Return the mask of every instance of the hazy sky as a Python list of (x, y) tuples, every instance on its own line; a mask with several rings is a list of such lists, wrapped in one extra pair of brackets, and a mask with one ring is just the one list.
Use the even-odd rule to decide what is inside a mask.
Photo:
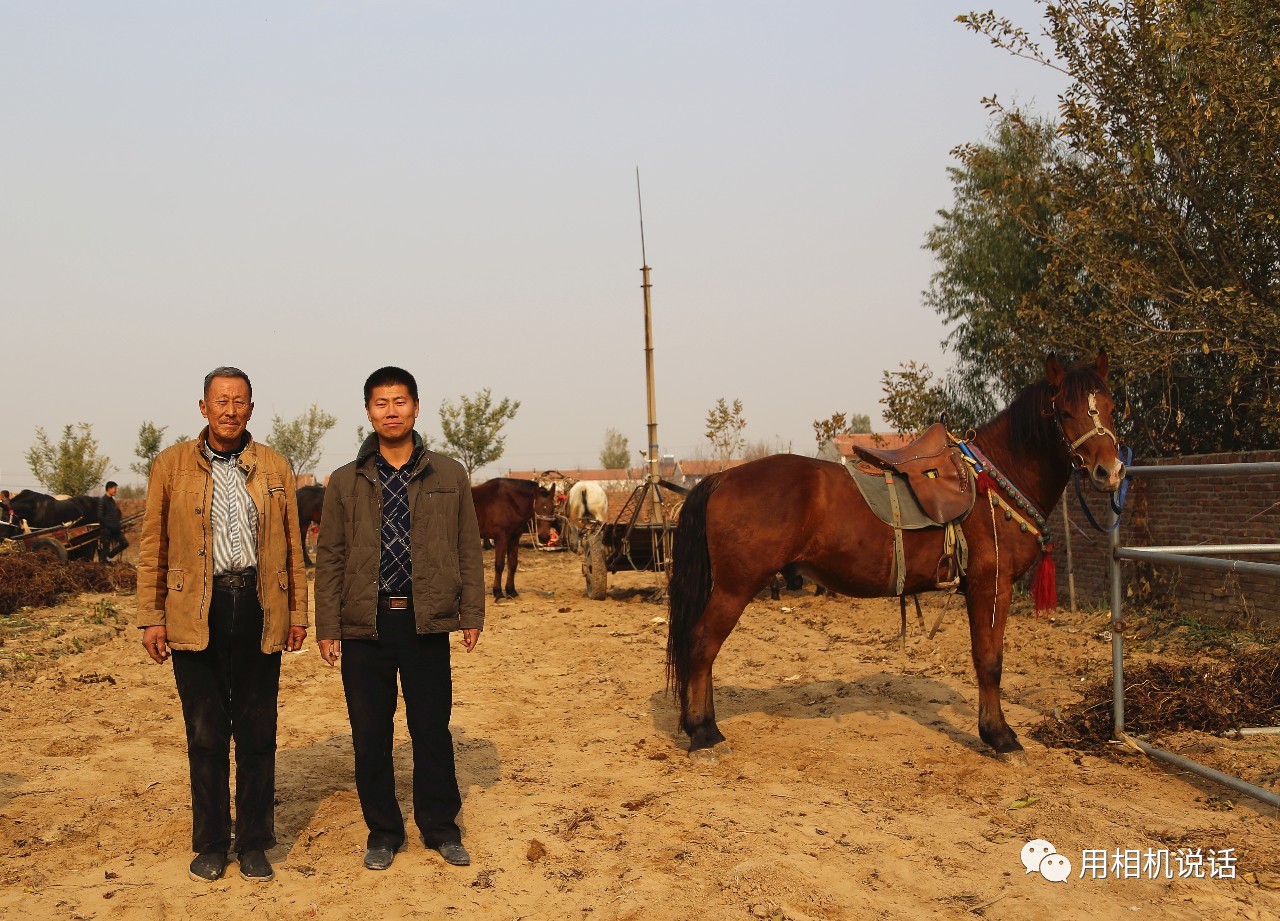
[[(291, 419), (314, 402), (340, 419), (325, 441), (322, 474), (353, 457), (365, 375), (382, 364), (401, 364), (419, 377), (423, 432), (439, 437), (438, 404), (486, 388), (522, 403), (493, 476), (511, 469), (595, 467), (607, 427), (625, 433), (634, 452), (647, 444), (636, 166), (641, 170), (652, 291), (660, 449), (686, 458), (707, 449), (703, 419), (718, 397), (743, 400), (747, 436), (813, 453), (812, 421), (837, 411), (869, 413), (878, 425), (881, 373), (911, 359), (943, 369), (942, 324), (920, 301), (933, 265), (921, 242), (950, 196), (951, 148), (983, 137), (990, 121), (980, 99), (993, 93), (1053, 113), (1061, 77), (1010, 57), (953, 21), (970, 6), (951, 0), (884, 2), (290, 2), (0, 2), (0, 303), (7, 379), (0, 411), (0, 487), (37, 487), (23, 457), (41, 425), (55, 438), (65, 423), (90, 422), (118, 480), (127, 484), (140, 422), (168, 425), (168, 436), (197, 433), (201, 377), (216, 364), (239, 365), (254, 379), (257, 437), (268, 435), (273, 412)], [(1002, 0), (996, 9), (1038, 32), (1042, 8), (1030, 0)]]

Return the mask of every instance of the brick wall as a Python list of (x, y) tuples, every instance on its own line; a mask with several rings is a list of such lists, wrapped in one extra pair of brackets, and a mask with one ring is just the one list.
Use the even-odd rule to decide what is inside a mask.
[[(1167, 474), (1132, 479), (1119, 541), (1125, 546), (1261, 543), (1280, 543), (1280, 474), (1221, 475)], [(1280, 579), (1257, 575), (1225, 573), (1125, 561), (1122, 565), (1123, 582), (1130, 597), (1136, 592), (1159, 603), (1202, 616), (1258, 619), (1274, 625), (1280, 624)], [(1081, 512), (1072, 485), (1063, 496), (1070, 520), (1077, 602), (1084, 607), (1109, 605), (1108, 563), (1109, 536), (1095, 531)], [(1280, 461), (1280, 450), (1134, 461), (1136, 465), (1157, 466)], [(1061, 508), (1056, 508), (1049, 519), (1055, 535), (1060, 604), (1069, 603)], [(1106, 524), (1109, 511), (1104, 497), (1085, 487), (1085, 498), (1099, 523)], [(1248, 555), (1239, 558), (1262, 562), (1280, 563), (1280, 555)]]

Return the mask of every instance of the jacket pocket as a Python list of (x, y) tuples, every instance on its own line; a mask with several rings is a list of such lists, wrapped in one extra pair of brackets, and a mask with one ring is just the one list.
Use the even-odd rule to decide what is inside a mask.
[(166, 588), (170, 591), (183, 591), (184, 571), (180, 569), (170, 569), (166, 571)]
[(281, 570), (277, 572), (278, 585), (281, 590), (287, 592), (289, 587), (288, 570)]

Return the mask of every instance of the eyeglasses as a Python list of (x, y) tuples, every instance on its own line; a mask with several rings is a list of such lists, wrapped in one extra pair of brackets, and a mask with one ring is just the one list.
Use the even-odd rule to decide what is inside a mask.
[(238, 411), (242, 411), (248, 408), (250, 402), (240, 399), (229, 400), (227, 399), (209, 400), (209, 405), (220, 411), (226, 410), (229, 406), (233, 406)]

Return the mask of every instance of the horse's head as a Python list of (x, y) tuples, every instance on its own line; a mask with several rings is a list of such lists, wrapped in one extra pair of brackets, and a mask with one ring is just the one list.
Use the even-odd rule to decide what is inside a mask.
[(557, 520), (556, 505), (556, 487), (554, 483), (550, 487), (538, 486), (534, 501), (534, 517), (539, 541), (545, 543), (550, 539), (550, 529)]
[(51, 496), (28, 489), (24, 489), (12, 497), (9, 502), (10, 509), (18, 518), (27, 520), (38, 519), (46, 506), (52, 501)]
[(1088, 474), (1095, 488), (1101, 491), (1114, 492), (1120, 487), (1125, 475), (1125, 467), (1119, 456), (1119, 443), (1113, 420), (1115, 404), (1107, 385), (1108, 359), (1105, 352), (1101, 352), (1093, 363), (1084, 363), (1065, 370), (1053, 354), (1046, 360), (1046, 378), (1049, 386), (1048, 403), (1042, 411), (1053, 418), (1074, 467)]

